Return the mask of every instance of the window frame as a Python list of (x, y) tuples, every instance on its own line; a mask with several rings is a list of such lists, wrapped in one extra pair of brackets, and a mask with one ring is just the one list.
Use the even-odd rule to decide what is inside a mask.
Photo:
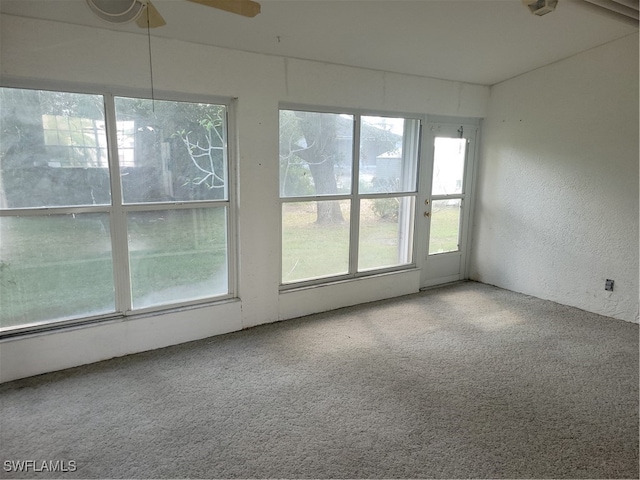
[[(32, 334), (109, 321), (114, 321), (191, 308), (200, 308), (237, 299), (238, 288), (237, 281), (238, 276), (237, 199), (236, 102), (234, 98), (209, 95), (188, 94), (168, 91), (154, 91), (153, 98), (146, 90), (126, 88), (112, 88), (69, 83), (49, 82), (37, 82), (20, 79), (3, 78), (0, 88), (45, 91), (62, 93), (96, 95), (102, 97), (105, 121), (110, 195), (110, 203), (102, 205), (86, 205), (8, 208), (0, 209), (0, 217), (43, 217), (54, 215), (101, 213), (109, 215), (114, 294), (114, 311), (102, 314), (56, 320), (38, 321), (0, 328), (0, 339)], [(122, 196), (116, 120), (115, 97), (175, 102), (200, 103), (224, 106), (226, 115), (227, 198), (220, 200), (205, 200), (139, 203), (125, 203)], [(127, 213), (132, 212), (166, 210), (188, 210), (222, 208), (226, 211), (227, 270), (227, 293), (199, 299), (175, 302), (134, 309), (132, 296), (127, 228)]]
[[(427, 239), (427, 256), (430, 257), (442, 255), (462, 253), (464, 208), (465, 210), (468, 199), (467, 190), (469, 173), (469, 155), (470, 143), (468, 139), (464, 137), (459, 137), (464, 140), (464, 157), (461, 172), (463, 179), (461, 185), (461, 192), (448, 194), (433, 194), (433, 183), (435, 175), (436, 162), (435, 160), (435, 142), (434, 144), (434, 157), (431, 162), (431, 185), (429, 185), (429, 193), (431, 205), (431, 213), (433, 216), (433, 202), (455, 200), (460, 200), (460, 214), (458, 224), (458, 229), (457, 248), (452, 250), (430, 253), (431, 243), (431, 226), (433, 221), (433, 217), (431, 217), (429, 232)], [(434, 134), (433, 139), (434, 143), (438, 138), (450, 139), (455, 137), (446, 136), (446, 134), (440, 135)]]
[[(278, 188), (278, 197), (280, 208), (278, 221), (280, 262), (279, 263), (279, 291), (284, 292), (344, 281), (416, 269), (418, 248), (417, 235), (417, 212), (419, 208), (421, 160), (424, 121), (424, 115), (402, 112), (382, 110), (317, 106), (295, 103), (279, 103), (278, 112), (285, 110), (342, 115), (350, 115), (354, 117), (351, 165), (351, 194), (326, 194), (310, 196), (281, 196)], [(349, 231), (349, 269), (347, 274), (325, 275), (306, 280), (283, 282), (282, 242), (283, 234), (283, 206), (287, 203), (326, 201), (343, 201), (350, 200)], [(359, 193), (359, 186), (361, 130), (362, 117), (376, 117), (399, 118), (417, 121), (415, 144), (415, 183), (413, 191), (368, 193)], [(362, 200), (371, 199), (398, 198), (396, 197), (409, 197), (414, 199), (413, 217), (409, 224), (411, 243), (411, 262), (403, 264), (377, 268), (372, 268), (358, 271), (360, 230), (360, 204)], [(277, 175), (281, 175), (278, 167)]]

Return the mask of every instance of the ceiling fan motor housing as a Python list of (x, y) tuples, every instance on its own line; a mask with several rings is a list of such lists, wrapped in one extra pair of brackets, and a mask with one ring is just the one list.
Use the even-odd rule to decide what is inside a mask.
[(126, 23), (136, 20), (143, 12), (147, 4), (147, 0), (86, 0), (91, 9), (101, 18), (111, 23), (115, 23), (119, 24)]

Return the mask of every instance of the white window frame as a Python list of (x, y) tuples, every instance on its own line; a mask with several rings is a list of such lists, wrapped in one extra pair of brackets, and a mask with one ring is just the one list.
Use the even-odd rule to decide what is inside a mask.
[[(421, 115), (375, 110), (332, 108), (286, 103), (280, 103), (278, 111), (287, 110), (354, 116), (354, 124), (352, 152), (351, 194), (326, 194), (311, 196), (292, 196), (284, 197), (279, 194), (280, 213), (279, 218), (279, 234), (280, 269), (279, 273), (280, 291), (283, 292), (330, 283), (414, 269), (417, 267), (418, 243), (416, 237), (416, 232), (420, 179), (422, 138), (424, 119)], [(282, 215), (283, 205), (288, 203), (325, 201), (350, 200), (349, 239), (349, 273), (322, 276), (307, 280), (283, 283), (282, 254), (282, 234), (283, 230)], [(419, 122), (414, 141), (416, 162), (414, 191), (409, 192), (375, 193), (359, 193), (360, 138), (362, 117), (368, 116), (410, 119)], [(374, 268), (358, 271), (360, 204), (361, 200), (392, 198), (397, 197), (413, 198), (413, 219), (405, 220), (411, 241), (411, 262), (387, 267)], [(407, 144), (408, 138), (402, 139)]]
[[(0, 87), (27, 90), (52, 91), (64, 93), (98, 95), (103, 97), (111, 194), (111, 203), (104, 205), (84, 205), (64, 207), (34, 207), (0, 209), (0, 217), (39, 216), (96, 213), (109, 214), (115, 296), (115, 308), (113, 312), (98, 315), (25, 324), (5, 328), (0, 331), (0, 339), (124, 318), (205, 306), (227, 301), (237, 298), (237, 202), (236, 197), (237, 155), (235, 149), (235, 101), (231, 98), (197, 95), (189, 95), (173, 92), (154, 92), (153, 99), (146, 92), (135, 89), (98, 89), (81, 85), (57, 84), (43, 84), (39, 82), (5, 79)], [(159, 202), (153, 203), (123, 203), (122, 188), (119, 164), (115, 104), (116, 97), (195, 103), (204, 103), (224, 106), (226, 111), (227, 200)], [(212, 208), (226, 208), (227, 268), (228, 294), (210, 296), (206, 298), (165, 304), (143, 308), (133, 309), (132, 305), (127, 230), (127, 213), (132, 212), (163, 210), (188, 210)]]

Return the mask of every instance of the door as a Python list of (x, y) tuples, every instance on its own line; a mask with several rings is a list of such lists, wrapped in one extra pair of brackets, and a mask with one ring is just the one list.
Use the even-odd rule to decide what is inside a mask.
[(469, 228), (471, 220), (471, 196), (474, 162), (475, 142), (477, 130), (477, 125), (445, 124), (431, 124), (427, 126), (426, 147), (425, 152), (431, 152), (425, 160), (427, 173), (424, 177), (423, 190), (428, 193), (423, 200), (421, 213), (426, 234), (426, 248), (421, 249), (425, 257), (421, 277), (421, 286), (426, 287), (467, 278), (467, 252), (469, 244)]

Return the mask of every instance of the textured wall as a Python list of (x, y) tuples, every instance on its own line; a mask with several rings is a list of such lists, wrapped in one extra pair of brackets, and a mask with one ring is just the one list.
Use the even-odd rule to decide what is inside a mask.
[[(638, 38), (635, 34), (494, 86), (491, 93), (488, 116), (484, 125), (483, 147), (479, 170), (471, 275), (473, 279), (629, 321), (638, 321), (638, 219), (639, 215), (638, 178)], [(615, 291), (605, 292), (606, 278), (615, 279)]]

